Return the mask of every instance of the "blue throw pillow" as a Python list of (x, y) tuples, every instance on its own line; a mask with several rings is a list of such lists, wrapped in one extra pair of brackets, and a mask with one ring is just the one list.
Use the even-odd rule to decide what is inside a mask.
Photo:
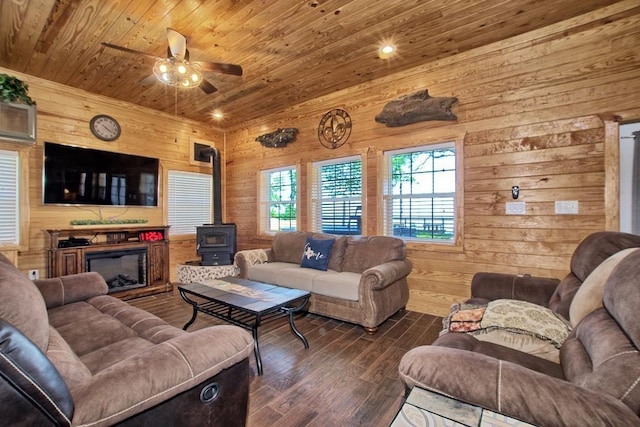
[(311, 237), (307, 237), (301, 263), (301, 267), (311, 268), (326, 271), (328, 265), (331, 249), (334, 243), (335, 239), (315, 239)]

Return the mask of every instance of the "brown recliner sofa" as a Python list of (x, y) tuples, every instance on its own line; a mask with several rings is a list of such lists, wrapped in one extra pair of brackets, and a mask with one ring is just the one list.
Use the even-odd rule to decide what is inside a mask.
[(640, 323), (637, 313), (640, 302), (640, 249), (629, 249), (640, 246), (640, 236), (614, 232), (599, 232), (587, 237), (577, 248), (571, 262), (571, 273), (561, 281), (503, 275), (483, 274), (474, 279), (472, 302), (476, 304), (497, 299), (525, 299), (550, 308), (558, 313), (569, 313), (572, 300), (580, 286), (595, 269), (612, 255), (627, 249), (626, 254), (612, 267), (603, 283), (602, 306), (587, 314), (575, 325), (559, 350), (559, 363), (491, 342), (482, 341), (467, 333), (445, 333), (431, 345), (418, 347), (404, 355), (399, 366), (400, 376), (407, 390), (418, 386), (540, 426), (607, 425), (617, 426), (640, 425)]
[(2, 425), (45, 425), (104, 426), (117, 424), (126, 425), (225, 425), (244, 426), (246, 421), (249, 386), (249, 356), (253, 348), (253, 339), (246, 331), (234, 326), (215, 326), (192, 332), (186, 332), (170, 325), (154, 315), (107, 295), (108, 287), (98, 273), (85, 273), (57, 278), (31, 281), (6, 258), (0, 254), (0, 416)]
[[(403, 240), (387, 236), (341, 236), (319, 233), (294, 231), (275, 233), (270, 248), (237, 252), (235, 258), (240, 277), (281, 286), (306, 290), (311, 293), (308, 311), (325, 316), (361, 325), (370, 334), (375, 333), (381, 323), (406, 306), (409, 296), (407, 277), (412, 269), (412, 264), (406, 257), (406, 248)], [(334, 239), (327, 271), (301, 267), (301, 261), (307, 237), (323, 240)]]

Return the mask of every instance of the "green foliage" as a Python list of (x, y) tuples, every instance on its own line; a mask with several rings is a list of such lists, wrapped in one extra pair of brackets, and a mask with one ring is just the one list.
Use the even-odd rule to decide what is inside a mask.
[(16, 102), (31, 105), (35, 105), (35, 102), (28, 95), (28, 85), (14, 76), (10, 76), (6, 74), (0, 74), (0, 102), (10, 103), (11, 102)]
[(146, 223), (149, 221), (146, 219), (86, 219), (82, 220), (71, 220), (70, 223), (72, 225), (100, 225), (123, 224), (139, 224)]

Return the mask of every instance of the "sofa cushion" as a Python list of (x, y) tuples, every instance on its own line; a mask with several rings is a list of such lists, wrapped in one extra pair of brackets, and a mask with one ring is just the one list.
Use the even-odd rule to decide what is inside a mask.
[(298, 231), (294, 231), (290, 232), (280, 232), (275, 234), (272, 243), (272, 249), (274, 256), (274, 261), (300, 264), (303, 251), (306, 243), (306, 239), (310, 234), (310, 233)]
[(603, 231), (590, 234), (577, 246), (572, 256), (570, 266), (571, 271), (559, 284), (550, 299), (548, 304), (549, 308), (562, 315), (566, 318), (570, 318), (570, 305), (578, 289), (582, 283), (598, 265), (611, 256), (621, 250), (633, 247), (640, 247), (640, 236), (625, 233), (608, 231)]
[(574, 327), (588, 314), (598, 308), (602, 307), (602, 302), (604, 286), (613, 269), (627, 256), (634, 251), (640, 251), (640, 248), (629, 248), (616, 253), (605, 260), (593, 271), (589, 275), (578, 289), (572, 301), (569, 309), (570, 321)]
[(94, 375), (105, 369), (110, 367), (129, 357), (132, 357), (139, 353), (146, 351), (150, 351), (155, 345), (149, 341), (138, 337), (130, 337), (102, 347), (82, 356), (81, 361)]
[(278, 276), (276, 282), (270, 282), (272, 283), (281, 286), (303, 290), (312, 291), (314, 279), (319, 276), (331, 275), (332, 271), (325, 271), (307, 268), (289, 268), (287, 269), (283, 269)]
[(640, 236), (627, 233), (614, 232), (610, 231), (603, 231), (590, 234), (578, 245), (572, 256), (570, 265), (572, 273), (576, 275), (581, 282), (585, 280), (595, 268), (612, 255), (624, 249), (635, 247), (640, 247)]
[(41, 294), (32, 281), (12, 264), (4, 255), (0, 254), (0, 294), (2, 298), (2, 304), (0, 304), (0, 317), (18, 329), (42, 351), (46, 351), (49, 339), (49, 325), (45, 303)]
[(556, 363), (560, 363), (560, 351), (549, 341), (540, 339), (532, 335), (518, 334), (502, 330), (493, 330), (485, 333), (481, 333), (473, 336), (480, 341), (493, 343), (548, 360)]
[(256, 264), (248, 267), (247, 275), (247, 279), (260, 282), (273, 284), (277, 284), (277, 282), (282, 270), (288, 269), (300, 268), (299, 261), (295, 263), (277, 262), (273, 262), (261, 264)]
[(588, 389), (597, 394), (607, 394), (622, 401), (636, 413), (640, 412), (640, 389), (638, 385), (640, 378), (640, 354), (635, 346), (613, 318), (607, 313), (605, 309), (601, 308), (587, 315), (578, 325), (562, 347), (560, 354), (562, 367), (567, 380), (581, 387)]
[(349, 272), (334, 273), (330, 273), (319, 275), (313, 278), (313, 282), (312, 289), (313, 293), (326, 296), (353, 301), (359, 301), (359, 285), (361, 277), (361, 274)]
[(328, 264), (331, 252), (335, 239), (316, 239), (309, 236), (307, 239), (301, 259), (301, 267), (309, 268), (326, 271)]
[(344, 260), (348, 236), (339, 236), (330, 234), (322, 233), (315, 233), (311, 236), (317, 239), (335, 239), (331, 252), (329, 259), (328, 269), (333, 270), (340, 272), (342, 271), (342, 265)]
[[(59, 326), (53, 325), (80, 359), (84, 355), (119, 341), (136, 336), (135, 332), (110, 315), (104, 314), (86, 302), (77, 302), (49, 310), (59, 316), (71, 315), (77, 309), (90, 314), (86, 319), (80, 319), (75, 322), (69, 323)], [(91, 309), (85, 307), (90, 305)]]
[(342, 270), (348, 272), (361, 273), (374, 266), (395, 260), (400, 260), (405, 258), (405, 247), (404, 242), (400, 239), (387, 236), (369, 236), (360, 238), (351, 237), (347, 239), (347, 245)]
[(60, 335), (55, 328), (51, 328), (49, 344), (46, 355), (59, 372), (64, 379), (69, 388), (72, 388), (91, 378), (91, 372), (84, 363), (80, 360), (67, 343)]

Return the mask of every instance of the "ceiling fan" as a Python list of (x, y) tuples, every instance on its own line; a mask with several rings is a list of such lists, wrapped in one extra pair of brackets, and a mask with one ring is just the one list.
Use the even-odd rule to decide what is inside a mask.
[(218, 91), (211, 83), (202, 77), (201, 71), (217, 72), (232, 75), (241, 76), (243, 73), (242, 67), (238, 65), (225, 63), (189, 61), (189, 52), (186, 46), (187, 41), (185, 36), (171, 28), (167, 28), (167, 37), (168, 43), (167, 54), (167, 58), (161, 58), (151, 54), (116, 45), (110, 43), (102, 42), (103, 46), (122, 51), (139, 55), (150, 57), (156, 60), (153, 70), (155, 77), (163, 83), (172, 86), (189, 88), (197, 86), (206, 93), (210, 94)]

